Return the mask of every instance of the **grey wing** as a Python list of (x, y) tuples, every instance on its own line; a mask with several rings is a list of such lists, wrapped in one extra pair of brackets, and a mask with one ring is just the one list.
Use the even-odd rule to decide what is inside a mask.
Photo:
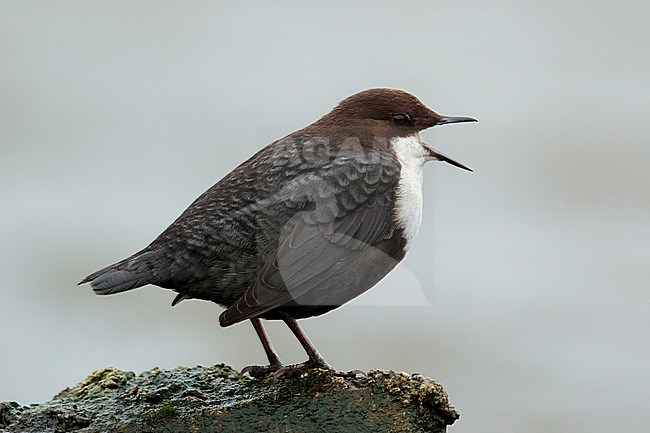
[(391, 222), (396, 186), (399, 176), (399, 164), (391, 155), (383, 154), (338, 156), (328, 169), (310, 178), (310, 182), (298, 182), (284, 196), (280, 192), (278, 199), (290, 200), (300, 196), (306, 197), (313, 205), (310, 209), (296, 214), (286, 225), (278, 247), (268, 258), (255, 279), (241, 298), (219, 316), (221, 325), (226, 326), (251, 318), (285, 305), (331, 305), (341, 298), (336, 292), (359, 290), (359, 294), (372, 286), (366, 287), (341, 287), (341, 276), (362, 272), (376, 272), (372, 269), (359, 268), (359, 264), (378, 253), (375, 245), (392, 236), (394, 227)]

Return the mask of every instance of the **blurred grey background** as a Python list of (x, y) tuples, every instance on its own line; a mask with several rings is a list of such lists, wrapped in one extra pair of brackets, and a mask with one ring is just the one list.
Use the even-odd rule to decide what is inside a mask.
[[(266, 360), (251, 326), (246, 323), (222, 330), (218, 325), (219, 307), (195, 300), (170, 308), (173, 293), (150, 287), (115, 297), (96, 297), (87, 286), (75, 286), (83, 276), (147, 246), (197, 196), (265, 144), (315, 120), (343, 98), (365, 88), (383, 86), (409, 90), (440, 114), (477, 116), (479, 124), (435, 128), (422, 134), (427, 143), (475, 168), (473, 175), (443, 164), (430, 164), (426, 169), (424, 222), (417, 240), (401, 268), (354, 304), (302, 323), (328, 361), (341, 369), (381, 368), (420, 372), (441, 380), (462, 415), (453, 432), (584, 432), (643, 431), (650, 423), (650, 292), (650, 25), (650, 2), (551, 2), (329, 2), (325, 5), (297, 2), (48, 2), (2, 1), (0, 11), (0, 401), (40, 402), (106, 364), (130, 370), (226, 362), (238, 368)], [(271, 323), (270, 334), (286, 362), (303, 361), (303, 353), (284, 326)]]

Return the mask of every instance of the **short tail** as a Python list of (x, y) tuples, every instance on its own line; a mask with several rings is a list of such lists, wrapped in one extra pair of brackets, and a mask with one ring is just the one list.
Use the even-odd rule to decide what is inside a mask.
[(79, 285), (89, 283), (96, 294), (103, 295), (107, 295), (119, 293), (137, 288), (158, 281), (153, 271), (153, 264), (160, 255), (155, 251), (147, 251), (145, 250), (119, 262), (109, 266), (91, 274), (82, 280)]

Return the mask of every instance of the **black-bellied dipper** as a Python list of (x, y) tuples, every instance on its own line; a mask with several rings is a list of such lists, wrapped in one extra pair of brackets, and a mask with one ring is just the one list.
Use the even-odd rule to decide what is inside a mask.
[[(307, 368), (333, 369), (324, 360), (295, 320), (325, 314), (372, 288), (402, 260), (421, 223), (423, 164), (433, 160), (443, 161), (467, 170), (471, 170), (428, 146), (420, 140), (419, 131), (438, 125), (477, 121), (473, 118), (440, 116), (414, 96), (401, 90), (378, 88), (363, 91), (344, 99), (331, 111), (310, 125), (270, 144), (245, 161), (199, 197), (161, 234), (147, 247), (135, 254), (88, 276), (80, 284), (89, 282), (95, 293), (102, 295), (115, 294), (151, 284), (178, 292), (172, 306), (185, 299), (211, 300), (227, 309), (218, 317), (222, 327), (250, 319), (261, 341), (269, 361), (269, 366), (250, 366), (241, 371), (256, 377), (272, 372), (283, 374)], [(307, 362), (284, 367), (274, 350), (260, 320), (284, 320), (309, 356)]]

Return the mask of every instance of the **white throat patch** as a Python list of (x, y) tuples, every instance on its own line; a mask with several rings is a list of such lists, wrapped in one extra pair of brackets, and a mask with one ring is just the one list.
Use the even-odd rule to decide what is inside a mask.
[(390, 144), (396, 155), (401, 165), (400, 179), (398, 185), (395, 214), (396, 220), (402, 229), (406, 242), (406, 249), (410, 246), (411, 242), (417, 233), (422, 219), (422, 193), (423, 165), (432, 158), (417, 134), (409, 137), (399, 137), (391, 140)]

